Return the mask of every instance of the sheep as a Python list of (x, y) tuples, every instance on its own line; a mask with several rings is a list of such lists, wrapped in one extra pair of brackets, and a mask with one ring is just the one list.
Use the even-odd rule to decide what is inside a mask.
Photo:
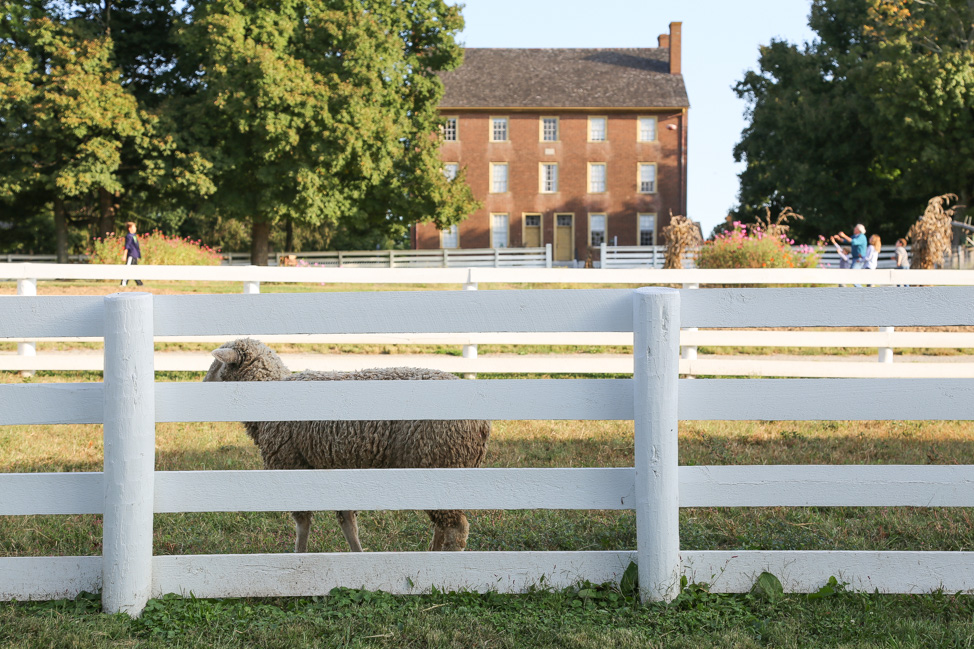
[[(492, 422), (481, 420), (420, 420), (416, 421), (286, 421), (244, 422), (247, 433), (260, 450), (265, 469), (440, 468), (478, 467), (484, 460)], [(306, 371), (293, 375), (275, 352), (256, 339), (242, 338), (225, 344), (211, 353), (215, 358), (203, 381), (451, 380), (459, 378), (443, 371), (402, 367), (345, 372)], [(458, 510), (426, 511), (434, 526), (434, 534), (429, 549), (435, 551), (460, 551), (465, 548), (470, 526), (463, 512)], [(344, 536), (352, 551), (361, 552), (355, 511), (337, 511), (337, 517)], [(291, 512), (296, 524), (295, 552), (306, 552), (312, 517), (311, 511)]]

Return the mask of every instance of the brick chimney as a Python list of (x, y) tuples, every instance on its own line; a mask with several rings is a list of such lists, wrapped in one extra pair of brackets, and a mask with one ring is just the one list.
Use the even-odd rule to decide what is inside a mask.
[[(677, 75), (682, 74), (681, 69), (681, 34), (682, 22), (671, 22), (669, 26), (670, 31), (669, 36), (663, 35), (660, 36), (660, 47), (668, 46), (669, 50), (669, 70), (670, 74)], [(666, 45), (663, 45), (665, 39)]]

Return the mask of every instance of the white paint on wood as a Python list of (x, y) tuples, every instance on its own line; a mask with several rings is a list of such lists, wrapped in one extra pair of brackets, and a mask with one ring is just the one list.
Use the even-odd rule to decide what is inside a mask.
[[(878, 361), (881, 363), (893, 363), (893, 350), (891, 346), (886, 346), (884, 347), (880, 347), (878, 351)], [(894, 327), (880, 327), (880, 332), (887, 334), (891, 334), (895, 329)]]
[(630, 380), (595, 379), (563, 380), (554, 379), (518, 380), (480, 381), (349, 381), (216, 383), (156, 383), (157, 421), (247, 421), (467, 419), (632, 419), (632, 389)]
[(745, 358), (728, 357), (719, 359), (707, 358), (680, 362), (680, 373), (702, 376), (781, 377), (859, 379), (868, 378), (882, 379), (907, 378), (925, 379), (948, 378), (961, 379), (974, 378), (974, 362), (909, 362), (887, 363), (843, 361), (749, 360)]
[(155, 444), (152, 296), (146, 293), (118, 293), (105, 298), (104, 462), (103, 575), (103, 609), (108, 613), (125, 612), (133, 616), (140, 615), (149, 597), (152, 571), (153, 491)]
[(752, 466), (685, 466), (680, 468), (680, 507), (758, 507), (855, 506), (974, 507), (974, 466), (900, 465), (756, 465)]
[(974, 593), (974, 552), (901, 551), (897, 552), (871, 551), (682, 551), (681, 555), (683, 570), (689, 581), (709, 583), (713, 592), (748, 592), (760, 574), (766, 571), (777, 576), (786, 592), (816, 592), (832, 577), (858, 591), (887, 593), (920, 594), (941, 590), (947, 593)]
[(507, 331), (631, 331), (631, 314), (628, 308), (630, 291), (622, 289), (599, 289), (590, 291), (541, 290), (523, 291), (463, 291), (320, 293), (298, 294), (156, 296), (155, 330), (162, 335), (191, 335), (221, 332), (231, 335), (253, 335), (295, 333), (378, 333)]
[(0, 296), (0, 338), (30, 338), (35, 339), (62, 336), (102, 337), (103, 333), (103, 297), (96, 296)]
[(679, 595), (679, 502), (678, 449), (678, 379), (680, 311), (681, 294), (674, 289), (658, 288), (641, 288), (633, 293), (634, 348), (635, 368), (633, 381), (634, 447), (638, 555), (640, 596), (642, 600), (669, 601)]
[(79, 424), (103, 422), (103, 383), (37, 384), (19, 385), (0, 385), (0, 425)]
[(925, 326), (970, 325), (974, 320), (974, 287), (901, 288), (897, 287), (876, 288), (805, 288), (757, 288), (684, 291), (681, 306), (681, 320), (684, 327), (718, 327), (722, 328), (816, 326)]
[(101, 514), (104, 510), (104, 497), (103, 476), (102, 472), (66, 472), (64, 473), (28, 473), (0, 474), (0, 516), (25, 515), (84, 514)]
[[(703, 379), (680, 381), (680, 420), (811, 420), (832, 421), (855, 420), (974, 420), (974, 380), (966, 379)], [(881, 366), (878, 362), (868, 365)]]
[(510, 469), (392, 469), (338, 470), (157, 472), (155, 512), (337, 510), (469, 509), (632, 509), (634, 497), (634, 473), (632, 468)]
[(287, 554), (158, 556), (154, 558), (153, 597), (169, 593), (200, 597), (263, 597), (325, 595), (334, 587), (362, 588), (400, 594), (417, 594), (429, 592), (433, 586), (443, 590), (471, 590), (483, 592), (519, 593), (538, 585), (559, 589), (587, 580), (595, 583), (618, 582), (635, 552), (450, 552)]
[(64, 557), (0, 557), (0, 601), (18, 600), (23, 601), (66, 599), (74, 598), (83, 591), (94, 593), (101, 590), (102, 578), (102, 556), (66, 556)]

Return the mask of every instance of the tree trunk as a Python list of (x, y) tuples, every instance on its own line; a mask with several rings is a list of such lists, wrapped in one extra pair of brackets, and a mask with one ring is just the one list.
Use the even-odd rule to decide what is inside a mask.
[(63, 200), (55, 197), (54, 203), (55, 240), (57, 260), (58, 263), (68, 263), (67, 244), (67, 219)]
[(258, 222), (254, 221), (252, 228), (251, 264), (259, 266), (268, 266), (269, 244), (270, 224), (266, 222)]
[(115, 225), (116, 207), (113, 195), (103, 188), (98, 189), (99, 197), (99, 210), (98, 229), (97, 236), (102, 237), (115, 232)]
[(286, 234), (285, 245), (284, 247), (286, 252), (294, 252), (294, 242), (293, 221), (289, 216), (286, 220), (286, 229), (285, 236)]

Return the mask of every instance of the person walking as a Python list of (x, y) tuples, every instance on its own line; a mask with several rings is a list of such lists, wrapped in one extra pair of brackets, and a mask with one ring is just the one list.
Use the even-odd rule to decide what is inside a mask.
[[(126, 265), (137, 265), (141, 256), (141, 252), (139, 242), (136, 236), (137, 227), (134, 222), (126, 222), (128, 232), (125, 238), (125, 245), (123, 251), (123, 263)], [(143, 282), (137, 278), (135, 281), (137, 286), (142, 286)], [(126, 286), (128, 280), (124, 279), (121, 282), (121, 286)]]
[(903, 237), (896, 241), (896, 245), (894, 255), (896, 269), (906, 270), (910, 268), (908, 253), (906, 249), (906, 241)]

